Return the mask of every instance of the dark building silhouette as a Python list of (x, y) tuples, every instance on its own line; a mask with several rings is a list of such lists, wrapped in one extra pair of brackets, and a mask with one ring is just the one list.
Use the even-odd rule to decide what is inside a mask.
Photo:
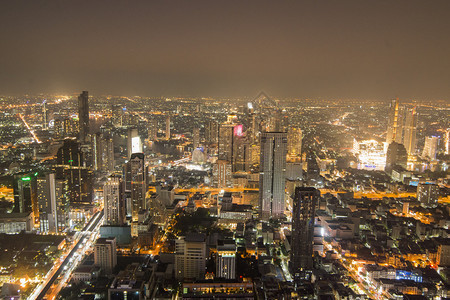
[(34, 217), (38, 217), (37, 192), (37, 185), (36, 176), (33, 174), (27, 173), (23, 174), (14, 175), (13, 189), (14, 195), (14, 207), (13, 212), (18, 213), (25, 213), (32, 212), (34, 213)]
[(84, 153), (79, 150), (79, 145), (76, 141), (67, 139), (64, 142), (63, 146), (58, 149), (57, 156), (57, 178), (63, 178), (68, 180), (69, 199), (71, 203), (81, 203), (90, 204), (92, 201), (92, 173), (87, 166), (86, 168)]
[(79, 127), (79, 140), (82, 144), (87, 142), (87, 136), (89, 133), (89, 110), (88, 95), (88, 91), (84, 91), (79, 95), (78, 100), (78, 105)]
[(291, 253), (290, 262), (291, 271), (295, 279), (306, 279), (308, 272), (312, 270), (313, 264), (313, 250), (314, 228), (315, 207), (320, 197), (320, 191), (311, 187), (297, 187), (295, 190), (293, 202), (292, 227)]
[(392, 142), (388, 147), (386, 155), (386, 163), (385, 170), (387, 173), (391, 173), (393, 167), (397, 165), (398, 166), (400, 166), (405, 169), (407, 168), (407, 164), (408, 154), (403, 144), (400, 144), (396, 142)]

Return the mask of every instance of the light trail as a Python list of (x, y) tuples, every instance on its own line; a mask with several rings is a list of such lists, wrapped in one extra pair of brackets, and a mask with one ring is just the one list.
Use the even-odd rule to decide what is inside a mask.
[(34, 132), (26, 121), (23, 115), (21, 114), (19, 114), (19, 116), (32, 136), (37, 143), (41, 143), (41, 141), (39, 140)]

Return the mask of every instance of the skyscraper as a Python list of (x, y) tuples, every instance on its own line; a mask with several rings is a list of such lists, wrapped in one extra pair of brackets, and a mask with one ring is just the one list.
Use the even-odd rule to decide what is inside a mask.
[(205, 235), (201, 234), (192, 234), (187, 235), (186, 237), (181, 237), (176, 241), (175, 262), (175, 277), (178, 279), (204, 279), (206, 260), (206, 242)]
[(439, 137), (435, 136), (425, 137), (425, 141), (423, 150), (422, 155), (423, 158), (427, 158), (433, 160), (437, 159), (436, 158), (437, 149), (438, 145)]
[(308, 187), (296, 187), (293, 202), (292, 227), (292, 233), (290, 265), (291, 271), (295, 278), (304, 277), (304, 271), (312, 270), (313, 262), (312, 258), (313, 254), (314, 227), (315, 211), (316, 204), (320, 196), (320, 191), (314, 188)]
[(289, 160), (296, 161), (300, 160), (301, 155), (302, 139), (302, 132), (300, 128), (298, 127), (289, 127), (288, 132), (288, 154)]
[(13, 187), (14, 197), (14, 207), (13, 212), (18, 213), (24, 213), (33, 212), (33, 217), (37, 218), (38, 216), (37, 194), (36, 191), (37, 187), (36, 176), (32, 174), (27, 173), (25, 174), (14, 175)]
[(43, 129), (47, 129), (48, 127), (48, 111), (46, 105), (46, 100), (44, 100), (42, 104), (43, 120)]
[(409, 155), (413, 155), (415, 154), (416, 146), (416, 141), (417, 125), (418, 117), (415, 106), (411, 108), (405, 108), (405, 120), (403, 132), (403, 144), (408, 154)]
[(166, 139), (169, 140), (171, 136), (171, 120), (170, 115), (167, 115), (166, 120), (166, 129), (165, 131)]
[(193, 129), (193, 148), (195, 149), (199, 147), (200, 143), (200, 131), (198, 127), (197, 127)]
[(389, 173), (391, 172), (393, 167), (396, 165), (403, 167), (405, 170), (407, 167), (407, 163), (408, 155), (404, 145), (394, 142), (392, 142), (388, 147), (386, 155), (386, 162), (385, 171)]
[(436, 207), (438, 203), (439, 193), (439, 186), (436, 184), (420, 183), (417, 188), (417, 199), (422, 206), (429, 207)]
[(221, 160), (225, 160), (231, 162), (233, 161), (233, 131), (236, 124), (226, 122), (228, 123), (224, 123), (220, 124), (219, 128), (218, 143), (219, 143), (218, 148), (218, 159)]
[(37, 178), (37, 192), (39, 211), (40, 231), (43, 233), (59, 233), (64, 232), (69, 224), (69, 218), (68, 211), (69, 213), (68, 182), (66, 179), (57, 179), (55, 173), (51, 173)]
[(232, 183), (232, 166), (230, 162), (223, 160), (217, 160), (215, 164), (213, 166), (213, 178), (214, 186), (220, 188), (224, 188), (231, 187)]
[(125, 201), (123, 191), (123, 183), (120, 177), (114, 176), (110, 176), (103, 186), (104, 208), (105, 214), (104, 225), (123, 225), (125, 220)]
[(89, 114), (88, 91), (84, 91), (79, 95), (78, 100), (78, 105), (79, 127), (79, 139), (81, 143), (86, 143), (87, 141), (87, 136), (89, 133), (90, 128), (89, 119)]
[(119, 127), (123, 125), (123, 109), (122, 105), (118, 104), (113, 104), (112, 107), (112, 114), (111, 121), (114, 126)]
[(94, 246), (94, 265), (98, 266), (104, 270), (107, 274), (111, 274), (114, 268), (117, 264), (117, 253), (116, 238), (99, 238), (96, 242)]
[(145, 158), (143, 153), (133, 153), (128, 163), (130, 167), (131, 194), (131, 213), (133, 222), (138, 222), (138, 216), (140, 211), (146, 209), (146, 199), (147, 185), (146, 183), (147, 179), (145, 165)]
[(269, 217), (278, 218), (284, 214), (285, 206), (285, 181), (286, 165), (287, 143), (287, 134), (283, 132), (265, 132), (261, 134), (260, 174), (260, 182), (259, 187), (260, 191), (259, 195), (260, 217), (265, 220), (269, 219)]
[(388, 123), (386, 139), (387, 145), (394, 141), (398, 143), (402, 143), (402, 135), (403, 125), (402, 127), (403, 119), (403, 111), (402, 107), (399, 107), (399, 102), (398, 98), (393, 100), (392, 99), (390, 106), (388, 114)]
[(130, 128), (128, 129), (127, 138), (127, 157), (130, 158), (133, 153), (141, 153), (143, 152), (141, 139), (138, 133), (138, 129), (136, 128)]
[(152, 142), (156, 141), (157, 137), (158, 129), (158, 124), (156, 119), (151, 119), (149, 123), (148, 134), (148, 138), (150, 142)]

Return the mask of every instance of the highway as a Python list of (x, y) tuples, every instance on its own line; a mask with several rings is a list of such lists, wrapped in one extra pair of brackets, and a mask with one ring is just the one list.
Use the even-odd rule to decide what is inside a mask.
[[(86, 226), (78, 234), (78, 240), (72, 248), (70, 252), (56, 270), (52, 270), (47, 277), (47, 280), (37, 287), (35, 291), (32, 293), (28, 299), (54, 299), (59, 291), (68, 279), (72, 272), (77, 267), (78, 263), (83, 257), (86, 250), (93, 244), (98, 233), (98, 229), (102, 222), (104, 213), (102, 209), (94, 215)], [(54, 283), (59, 277), (64, 270), (65, 272), (62, 278), (56, 288), (50, 291), (50, 295), (47, 295), (50, 289)]]

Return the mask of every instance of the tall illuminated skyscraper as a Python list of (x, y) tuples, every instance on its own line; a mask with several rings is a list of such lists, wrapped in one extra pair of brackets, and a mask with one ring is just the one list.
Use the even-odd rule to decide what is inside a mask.
[(138, 133), (138, 129), (136, 128), (130, 128), (129, 130), (128, 128), (127, 145), (127, 153), (128, 159), (134, 153), (141, 153), (143, 152), (141, 139)]
[(295, 278), (304, 277), (305, 275), (304, 271), (312, 270), (313, 264), (313, 250), (314, 230), (315, 208), (320, 196), (320, 191), (314, 188), (308, 187), (296, 187), (293, 202), (292, 227), (292, 233), (290, 265), (291, 271)]
[(416, 146), (416, 141), (417, 125), (418, 117), (415, 106), (411, 108), (405, 108), (405, 119), (403, 133), (403, 144), (408, 154), (409, 155), (413, 155), (415, 154)]
[(41, 233), (60, 233), (66, 230), (66, 229), (69, 224), (69, 217), (68, 181), (65, 179), (57, 179), (55, 173), (51, 173), (37, 178), (37, 195), (39, 210), (39, 220)]
[(169, 140), (171, 135), (171, 119), (169, 114), (166, 118), (166, 129), (165, 131), (166, 139)]
[(285, 181), (286, 165), (287, 143), (287, 133), (281, 132), (263, 132), (261, 136), (260, 173), (260, 191), (259, 195), (260, 217), (265, 220), (271, 218), (278, 218), (284, 215), (285, 205)]
[(147, 179), (147, 174), (145, 166), (145, 157), (143, 153), (132, 153), (131, 156), (130, 161), (128, 162), (130, 170), (131, 200), (131, 211), (132, 221), (138, 221), (138, 217), (139, 211), (146, 209), (146, 197), (147, 187), (146, 183)]
[(120, 177), (110, 176), (103, 186), (104, 208), (105, 214), (104, 225), (123, 225), (125, 220), (125, 205), (123, 191), (123, 183)]
[(402, 128), (403, 118), (403, 112), (402, 114), (403, 109), (399, 106), (399, 102), (398, 98), (393, 100), (392, 99), (390, 106), (388, 116), (388, 123), (386, 141), (388, 145), (393, 141), (398, 143), (402, 143), (402, 134), (403, 126)]
[(79, 127), (79, 139), (81, 143), (86, 143), (87, 141), (86, 137), (89, 133), (90, 126), (89, 121), (89, 114), (88, 91), (84, 91), (79, 95), (78, 100), (78, 105)]
[(302, 132), (300, 128), (298, 127), (289, 127), (288, 132), (288, 143), (287, 147), (288, 149), (288, 154), (289, 160), (300, 160), (301, 155), (302, 139)]
[(439, 137), (435, 136), (425, 137), (425, 141), (423, 150), (422, 155), (423, 158), (428, 158), (432, 160), (435, 160), (436, 158), (437, 149), (439, 140)]
[(219, 145), (218, 146), (218, 159), (221, 160), (225, 160), (231, 162), (233, 161), (233, 131), (236, 124), (232, 122), (228, 122), (220, 124), (219, 128), (218, 141)]

